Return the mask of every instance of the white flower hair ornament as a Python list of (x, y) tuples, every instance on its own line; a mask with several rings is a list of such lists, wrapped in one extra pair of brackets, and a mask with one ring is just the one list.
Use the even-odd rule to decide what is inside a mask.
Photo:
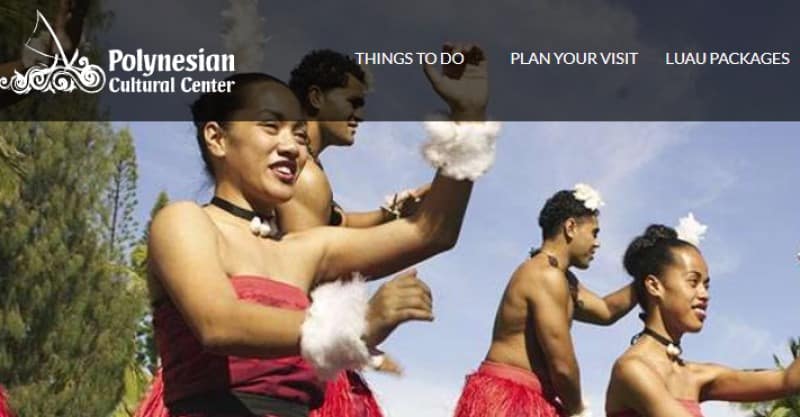
[(600, 193), (587, 184), (583, 183), (579, 183), (574, 186), (573, 195), (576, 199), (582, 202), (587, 209), (595, 211), (605, 205), (605, 204)]
[(679, 239), (691, 243), (696, 246), (699, 246), (700, 242), (703, 238), (709, 226), (704, 225), (697, 221), (693, 214), (691, 211), (688, 215), (680, 219), (676, 230)]

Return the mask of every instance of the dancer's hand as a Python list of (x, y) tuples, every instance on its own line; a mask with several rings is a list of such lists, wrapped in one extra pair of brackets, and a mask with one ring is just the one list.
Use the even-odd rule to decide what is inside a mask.
[(367, 315), (367, 333), (365, 337), (367, 345), (373, 347), (381, 344), (399, 324), (409, 321), (433, 321), (431, 292), (427, 285), (418, 278), (416, 270), (412, 269), (400, 274), (380, 287), (370, 300)]
[(431, 184), (429, 183), (414, 189), (410, 189), (402, 191), (386, 197), (385, 205), (381, 207), (393, 218), (403, 218), (412, 216), (419, 208), (424, 200), (424, 198), (430, 189)]
[(446, 43), (443, 47), (443, 52), (452, 53), (462, 53), (465, 59), (463, 64), (450, 64), (442, 65), (441, 71), (437, 71), (433, 66), (426, 64), (422, 67), (434, 89), (450, 106), (454, 120), (484, 120), (488, 99), (488, 80), (487, 61), (482, 49), (475, 45), (467, 44), (452, 44)]
[(399, 208), (400, 216), (404, 218), (414, 215), (421, 205), (431, 186), (430, 182), (418, 188), (406, 191), (405, 198), (401, 200)]
[(403, 368), (393, 357), (386, 353), (383, 353), (379, 365), (373, 367), (372, 369), (378, 372), (395, 375), (396, 376), (402, 376), (403, 372)]

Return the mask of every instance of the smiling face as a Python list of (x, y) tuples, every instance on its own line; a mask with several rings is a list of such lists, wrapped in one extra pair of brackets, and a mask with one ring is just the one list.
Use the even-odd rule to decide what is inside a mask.
[(323, 93), (319, 92), (319, 99), (315, 100), (318, 111), (316, 117), (319, 121), (324, 143), (335, 146), (349, 146), (353, 144), (358, 126), (363, 119), (363, 112), (365, 104), (366, 85), (351, 74), (347, 74), (347, 83), (342, 87), (333, 88)]
[(249, 86), (240, 109), (236, 110), (231, 117), (234, 121), (224, 123), (210, 122), (203, 127), (209, 152), (214, 156), (218, 182), (228, 182), (239, 188), (243, 194), (270, 205), (275, 205), (288, 201), (294, 195), (294, 184), (308, 157), (306, 124), (302, 119), (300, 104), (291, 91), (287, 87), (276, 82), (261, 82)]
[(588, 269), (597, 249), (600, 245), (598, 237), (600, 232), (598, 218), (595, 214), (575, 219), (568, 219), (566, 223), (567, 233), (570, 238), (569, 246), (570, 260), (570, 265), (582, 269)]
[(673, 260), (671, 264), (665, 267), (659, 278), (648, 277), (645, 284), (659, 307), (665, 325), (669, 328), (681, 333), (686, 332), (699, 332), (702, 328), (705, 320), (710, 299), (709, 291), (710, 279), (707, 265), (703, 257), (697, 249), (688, 247), (671, 248)]

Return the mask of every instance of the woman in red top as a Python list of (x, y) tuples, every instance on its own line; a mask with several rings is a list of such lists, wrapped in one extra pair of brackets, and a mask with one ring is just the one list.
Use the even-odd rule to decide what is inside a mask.
[[(397, 303), (367, 302), (363, 282), (321, 285), (307, 298), (307, 290), (320, 281), (358, 271), (368, 276), (384, 276), (451, 248), (457, 239), (472, 186), (472, 181), (490, 165), (496, 126), (486, 123), (450, 123), (438, 127), (425, 151), (436, 156), (429, 160), (439, 169), (429, 194), (415, 216), (368, 229), (323, 227), (283, 236), (272, 222), (274, 207), (292, 198), (294, 183), (307, 158), (305, 123), (301, 121), (300, 104), (284, 83), (263, 74), (245, 74), (232, 77), (236, 83), (231, 93), (204, 95), (193, 107), (201, 153), (215, 184), (215, 198), (205, 208), (189, 202), (175, 203), (158, 212), (150, 231), (149, 291), (155, 306), (154, 325), (163, 367), (163, 380), (156, 379), (155, 398), (162, 392), (167, 409), (150, 407), (158, 401), (148, 401), (138, 415), (205, 416), (304, 416), (322, 400), (321, 380), (345, 368), (363, 367), (369, 359), (369, 348), (379, 344), (397, 324), (411, 320), (432, 320), (429, 289), (411, 274), (404, 296)], [(467, 68), (456, 77), (438, 76), (434, 82), (438, 92), (458, 111), (451, 116), (456, 120), (483, 120), (486, 102), (486, 73)], [(455, 160), (444, 151), (461, 142)]]
[(796, 360), (785, 370), (740, 371), (713, 364), (703, 364), (684, 361), (681, 355), (680, 342), (682, 334), (699, 332), (703, 326), (709, 301), (709, 273), (705, 260), (696, 245), (699, 239), (688, 234), (680, 236), (674, 229), (660, 225), (650, 225), (642, 236), (638, 237), (629, 245), (624, 258), (625, 268), (634, 279), (638, 297), (644, 312), (645, 330), (634, 339), (633, 344), (615, 363), (607, 393), (606, 412), (609, 417), (701, 417), (699, 402), (713, 400), (737, 402), (769, 401), (800, 392), (800, 360)]

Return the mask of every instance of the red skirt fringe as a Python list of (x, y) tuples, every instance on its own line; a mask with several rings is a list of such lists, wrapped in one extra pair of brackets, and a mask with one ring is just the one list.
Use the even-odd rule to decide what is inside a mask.
[(311, 411), (309, 417), (383, 417), (383, 414), (367, 384), (357, 372), (347, 371), (338, 373), (337, 378), (327, 383), (323, 405)]
[(9, 406), (6, 394), (4, 388), (0, 385), (0, 417), (15, 417)]
[(164, 401), (164, 389), (162, 368), (159, 367), (157, 372), (152, 381), (151, 386), (142, 402), (141, 402), (134, 415), (134, 417), (170, 417), (169, 411), (166, 407)]
[(484, 362), (476, 372), (468, 376), (455, 413), (455, 417), (564, 417), (560, 406), (554, 399), (548, 399), (543, 393), (541, 385), (536, 375), (528, 371), (506, 365), (488, 362)]
[[(327, 384), (324, 404), (319, 408), (312, 410), (309, 417), (383, 417), (382, 412), (370, 390), (363, 379), (355, 372), (342, 372), (333, 380)], [(171, 417), (170, 413), (164, 402), (164, 390), (162, 370), (160, 368), (153, 379), (152, 385), (145, 398), (140, 404), (134, 416), (139, 417)], [(0, 413), (0, 417), (14, 417), (4, 415)]]

